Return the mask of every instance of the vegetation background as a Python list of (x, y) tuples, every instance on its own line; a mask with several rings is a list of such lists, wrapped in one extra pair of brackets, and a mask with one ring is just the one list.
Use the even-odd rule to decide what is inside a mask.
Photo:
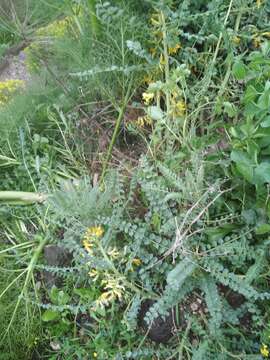
[(270, 218), (269, 195), (270, 171), (270, 2), (262, 0), (110, 0), (2, 0), (0, 6), (0, 203), (0, 351), (0, 359), (100, 359), (190, 359), (194, 360), (261, 359), (270, 356), (269, 267)]

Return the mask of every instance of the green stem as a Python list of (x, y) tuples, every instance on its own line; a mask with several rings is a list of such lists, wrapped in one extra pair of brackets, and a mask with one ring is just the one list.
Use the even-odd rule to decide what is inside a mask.
[(23, 287), (21, 291), (17, 301), (11, 318), (8, 326), (2, 339), (3, 341), (10, 329), (15, 318), (17, 311), (25, 293), (26, 293), (27, 288), (31, 278), (32, 278), (33, 272), (34, 270), (39, 257), (45, 246), (48, 240), (45, 236), (44, 238), (41, 239), (39, 244), (34, 253), (28, 266), (26, 270), (27, 272)]
[(89, 7), (90, 13), (90, 19), (92, 32), (95, 37), (98, 37), (100, 33), (100, 24), (96, 14), (96, 0), (88, 0)]
[[(167, 33), (166, 22), (165, 17), (163, 12), (161, 12), (161, 16), (160, 14), (162, 24), (163, 44), (164, 57), (165, 69), (165, 80), (167, 86), (169, 82), (170, 73), (169, 72), (169, 63), (168, 46)], [(169, 91), (170, 90), (166, 89), (166, 103), (167, 117), (169, 117), (170, 113), (170, 96)]]
[(47, 195), (40, 193), (25, 192), (17, 191), (0, 191), (0, 203), (5, 202), (3, 203), (20, 204), (26, 205), (29, 204), (38, 203), (42, 203), (47, 199)]
[(131, 80), (124, 100), (124, 101), (122, 105), (119, 110), (118, 115), (115, 126), (111, 141), (107, 152), (105, 161), (103, 167), (101, 176), (100, 181), (101, 184), (103, 181), (107, 170), (108, 164), (111, 158), (113, 148), (119, 131), (120, 126), (124, 116), (126, 108), (129, 98), (131, 90), (131, 85), (132, 81)]
[[(232, 59), (230, 59), (229, 62), (226, 73), (223, 80), (222, 84), (218, 93), (217, 99), (218, 98), (220, 98), (223, 94), (225, 90), (227, 84), (229, 80), (231, 73)], [(234, 30), (236, 34), (239, 30), (242, 14), (241, 8), (239, 12), (237, 15)]]

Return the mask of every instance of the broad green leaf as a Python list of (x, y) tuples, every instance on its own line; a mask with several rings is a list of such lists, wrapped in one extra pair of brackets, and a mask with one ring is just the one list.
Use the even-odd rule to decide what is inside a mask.
[(87, 299), (92, 299), (94, 295), (94, 290), (90, 288), (75, 288), (73, 291), (74, 293), (82, 298)]
[(250, 165), (243, 163), (239, 163), (241, 162), (237, 163), (236, 162), (236, 167), (238, 171), (248, 182), (252, 183), (253, 181), (254, 172), (253, 167), (250, 166)]
[(42, 319), (44, 322), (48, 322), (56, 320), (60, 318), (60, 314), (57, 312), (50, 309), (48, 309), (43, 313), (42, 318)]
[(260, 123), (261, 127), (265, 128), (270, 127), (270, 116), (266, 116), (268, 117), (265, 117), (261, 124)]
[(264, 91), (264, 92), (259, 98), (257, 104), (260, 109), (264, 110), (268, 110), (270, 106), (270, 91), (268, 90), (269, 91)]
[(264, 183), (269, 183), (270, 181), (270, 163), (266, 162), (262, 162), (260, 165), (255, 168), (254, 176), (256, 185), (257, 184)]
[(234, 127), (231, 127), (229, 130), (231, 135), (236, 138), (239, 138), (241, 135), (239, 131), (239, 130)]
[(258, 226), (255, 231), (257, 235), (260, 235), (265, 234), (270, 232), (270, 224), (262, 224)]
[(245, 106), (244, 115), (251, 118), (257, 115), (258, 115), (258, 113), (262, 110), (258, 105), (253, 102), (250, 102)]
[(246, 66), (240, 61), (236, 61), (238, 62), (235, 62), (232, 68), (232, 72), (236, 79), (238, 80), (242, 80), (246, 77), (247, 71)]
[(231, 153), (231, 160), (237, 163), (242, 163), (250, 166), (250, 165), (252, 166), (253, 164), (247, 153), (243, 152), (245, 151), (237, 150), (233, 150)]
[(224, 102), (224, 109), (225, 113), (227, 113), (229, 117), (233, 117), (237, 114), (237, 110), (234, 104), (233, 104), (229, 102)]
[(238, 150), (233, 150), (231, 153), (231, 160), (235, 162), (236, 163), (236, 167), (238, 171), (248, 182), (252, 183), (254, 172), (253, 168), (254, 166), (253, 161), (249, 158), (248, 154), (242, 151)]
[(210, 241), (215, 241), (221, 238), (222, 238), (228, 234), (233, 230), (237, 227), (236, 226), (232, 224), (227, 224), (227, 225), (220, 227), (206, 229), (205, 232), (207, 234)]
[(61, 305), (65, 305), (69, 302), (70, 298), (70, 296), (68, 294), (61, 290), (59, 293), (58, 298), (58, 304)]
[(244, 96), (244, 103), (247, 104), (254, 101), (256, 98), (258, 94), (258, 93), (254, 86), (250, 85), (249, 85), (246, 90)]
[(260, 151), (260, 148), (256, 142), (252, 140), (251, 140), (247, 142), (247, 151), (249, 156), (255, 164), (256, 162), (257, 164), (257, 158)]

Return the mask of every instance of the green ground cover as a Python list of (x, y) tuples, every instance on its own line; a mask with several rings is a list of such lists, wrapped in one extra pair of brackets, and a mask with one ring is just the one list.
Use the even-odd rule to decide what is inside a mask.
[[(3, 78), (5, 70), (0, 73), (0, 184), (0, 359), (71, 359), (142, 359), (190, 359), (194, 360), (261, 359), (270, 357), (269, 266), (270, 203), (269, 198), (270, 168), (270, 3), (262, 0), (138, 0), (134, 1), (70, 0), (29, 0), (17, 1), (5, 0), (0, 6), (0, 61), (22, 57), (29, 80)], [(9, 50), (24, 43), (16, 55)]]

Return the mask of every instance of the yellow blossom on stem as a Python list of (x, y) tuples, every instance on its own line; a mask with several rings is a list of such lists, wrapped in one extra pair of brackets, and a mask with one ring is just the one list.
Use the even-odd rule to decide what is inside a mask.
[(150, 84), (153, 80), (151, 76), (145, 76), (143, 79), (143, 80), (146, 84)]
[(136, 266), (140, 266), (142, 263), (140, 259), (136, 258), (135, 257), (132, 261), (132, 264)]
[(96, 269), (93, 269), (89, 271), (88, 274), (93, 280), (94, 282), (97, 281), (98, 277), (98, 273)]
[(83, 239), (83, 245), (85, 250), (90, 254), (92, 254), (93, 248), (93, 243), (90, 243), (90, 241), (85, 239), (84, 241)]
[(241, 41), (240, 37), (236, 36), (233, 36), (232, 41), (235, 45), (239, 45)]
[(154, 98), (154, 93), (143, 93), (142, 96), (143, 100), (146, 105), (150, 105), (149, 104)]
[(86, 251), (90, 254), (94, 253), (93, 252), (94, 243), (95, 239), (102, 237), (104, 230), (101, 226), (92, 226), (94, 227), (89, 227), (86, 231), (83, 240), (83, 245)]
[(181, 116), (185, 114), (186, 110), (186, 105), (184, 101), (182, 100), (181, 100), (177, 102), (176, 105), (177, 114)]
[(102, 237), (102, 236), (104, 233), (104, 229), (100, 226), (92, 226), (94, 227), (90, 227), (86, 230), (85, 237), (87, 239), (94, 237), (98, 238)]
[(256, 0), (257, 8), (260, 8), (262, 5), (263, 1), (261, 0)]
[(261, 355), (265, 357), (268, 357), (269, 355), (269, 350), (267, 345), (266, 344), (262, 344), (261, 348), (260, 349)]
[(150, 48), (149, 50), (153, 58), (154, 56), (155, 58), (156, 52), (157, 54), (157, 49), (155, 48)]
[(162, 55), (161, 53), (160, 57), (160, 61), (159, 62), (161, 67), (163, 67), (166, 63), (163, 53)]
[(179, 44), (177, 44), (173, 47), (169, 47), (168, 51), (169, 53), (169, 55), (173, 55), (177, 54), (177, 53), (181, 47), (181, 45)]
[(3, 105), (7, 103), (10, 99), (12, 94), (19, 89), (24, 87), (25, 83), (23, 80), (14, 79), (10, 79), (10, 80), (1, 81), (0, 84), (0, 105)]
[(143, 127), (147, 125), (148, 126), (152, 125), (152, 120), (150, 116), (148, 115), (144, 115), (146, 116), (142, 116), (138, 117), (136, 121), (135, 122), (137, 126), (142, 128)]
[(115, 259), (115, 258), (119, 257), (120, 254), (119, 251), (118, 252), (115, 248), (111, 248), (113, 249), (108, 250), (108, 254), (111, 258)]
[(253, 40), (253, 45), (255, 48), (259, 48), (261, 44), (261, 40), (260, 37), (255, 37)]

